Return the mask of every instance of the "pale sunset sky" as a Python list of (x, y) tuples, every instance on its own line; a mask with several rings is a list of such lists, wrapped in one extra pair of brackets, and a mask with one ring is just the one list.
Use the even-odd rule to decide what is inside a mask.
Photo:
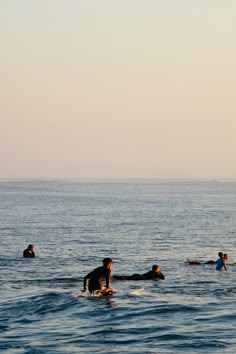
[(0, 112), (1, 116), (0, 133), (0, 178), (185, 178), (236, 179), (236, 0), (0, 0)]

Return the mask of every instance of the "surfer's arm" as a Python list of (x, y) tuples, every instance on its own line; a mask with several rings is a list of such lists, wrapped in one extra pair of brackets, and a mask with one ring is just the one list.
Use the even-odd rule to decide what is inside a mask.
[(86, 291), (88, 284), (89, 274), (85, 276), (83, 282), (83, 291)]
[(106, 287), (109, 288), (110, 288), (111, 274), (111, 272), (109, 272), (106, 277)]
[(159, 272), (159, 279), (165, 279), (165, 277), (163, 273), (161, 272)]

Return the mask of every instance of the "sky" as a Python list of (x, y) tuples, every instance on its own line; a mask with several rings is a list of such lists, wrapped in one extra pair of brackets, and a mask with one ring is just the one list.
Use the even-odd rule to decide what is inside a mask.
[(0, 178), (133, 178), (236, 179), (236, 0), (25, 0), (0, 0)]

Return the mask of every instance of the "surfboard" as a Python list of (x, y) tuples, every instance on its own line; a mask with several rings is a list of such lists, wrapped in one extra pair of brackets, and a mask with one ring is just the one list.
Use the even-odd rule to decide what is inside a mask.
[(139, 288), (137, 289), (132, 289), (131, 292), (130, 290), (128, 294), (131, 295), (137, 295), (137, 296), (142, 294), (144, 290), (144, 288)]
[(78, 297), (95, 298), (104, 298), (113, 296), (116, 292), (116, 289), (114, 289), (104, 292), (98, 291), (92, 294), (86, 291), (86, 292), (81, 291), (77, 293), (72, 293), (70, 294), (74, 297)]
[(107, 291), (97, 291), (94, 295), (98, 297), (103, 297), (112, 296), (114, 294), (114, 290), (111, 289)]

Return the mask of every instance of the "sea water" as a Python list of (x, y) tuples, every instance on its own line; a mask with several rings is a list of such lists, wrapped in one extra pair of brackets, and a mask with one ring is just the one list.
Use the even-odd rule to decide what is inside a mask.
[[(217, 272), (214, 265), (189, 266), (184, 263), (187, 258), (195, 258), (202, 261), (215, 260), (219, 251), (228, 253), (232, 262), (236, 259), (235, 239), (236, 233), (236, 181), (221, 180), (209, 181), (140, 180), (0, 180), (0, 352), (5, 354), (98, 353), (236, 353), (236, 266), (230, 266), (228, 271)], [(83, 278), (89, 271), (101, 265), (104, 257), (113, 258), (113, 274), (121, 275), (148, 272), (153, 264), (159, 264), (166, 278), (162, 281), (113, 281), (112, 285), (117, 291), (111, 298), (99, 298), (82, 294)], [(29, 243), (35, 244), (36, 257), (32, 259), (23, 258), (22, 253)]]

